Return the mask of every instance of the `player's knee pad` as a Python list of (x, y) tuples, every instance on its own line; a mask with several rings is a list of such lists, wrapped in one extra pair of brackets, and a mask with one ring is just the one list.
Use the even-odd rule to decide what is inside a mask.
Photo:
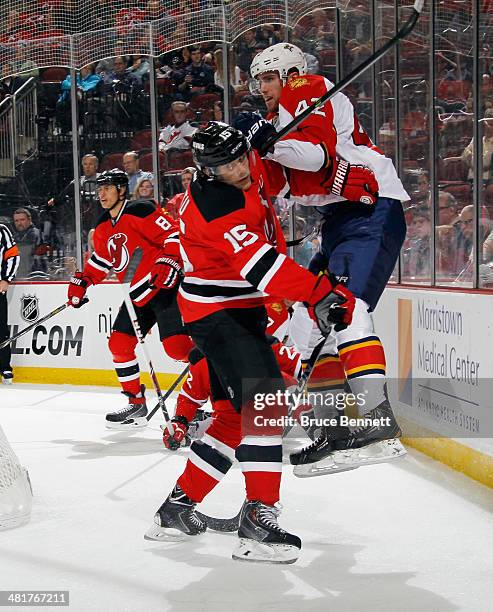
[(167, 355), (171, 358), (177, 361), (188, 361), (188, 356), (194, 344), (190, 337), (184, 334), (177, 335), (168, 337), (162, 340), (163, 347)]
[[(214, 418), (204, 437), (208, 439), (209, 436), (215, 440), (225, 445), (229, 448), (234, 449), (238, 446), (241, 440), (241, 414), (236, 411), (228, 400), (219, 400), (213, 403), (214, 413)], [(225, 453), (224, 449), (221, 450)]]
[(114, 361), (121, 362), (128, 361), (135, 358), (135, 349), (137, 342), (136, 337), (131, 335), (116, 331), (112, 331), (108, 342), (108, 346)]

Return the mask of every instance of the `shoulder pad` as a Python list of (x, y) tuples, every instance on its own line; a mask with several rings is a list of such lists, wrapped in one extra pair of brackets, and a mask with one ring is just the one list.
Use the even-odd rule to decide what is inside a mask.
[(95, 225), (95, 227), (99, 226), (100, 225), (109, 220), (110, 220), (110, 215), (108, 211), (106, 210), (105, 210), (98, 219)]
[(245, 197), (242, 190), (217, 180), (212, 181), (208, 180), (204, 177), (200, 177), (190, 184), (190, 192), (200, 212), (206, 221), (209, 222), (227, 215), (237, 210), (240, 210), (245, 207)]
[(152, 200), (131, 200), (126, 204), (123, 214), (127, 214), (141, 218), (144, 218), (156, 212), (156, 203)]

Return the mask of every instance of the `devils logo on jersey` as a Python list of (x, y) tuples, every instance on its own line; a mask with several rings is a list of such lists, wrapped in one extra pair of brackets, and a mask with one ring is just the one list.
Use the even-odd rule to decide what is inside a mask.
[(108, 239), (107, 245), (113, 268), (117, 273), (123, 271), (126, 267), (129, 261), (129, 253), (126, 246), (127, 240), (127, 236), (121, 232), (113, 235)]

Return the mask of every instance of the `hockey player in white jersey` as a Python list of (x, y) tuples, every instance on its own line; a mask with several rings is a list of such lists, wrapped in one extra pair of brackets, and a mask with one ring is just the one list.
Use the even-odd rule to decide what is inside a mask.
[[(315, 475), (332, 470), (334, 457), (344, 456), (347, 468), (373, 460), (386, 460), (406, 453), (398, 440), (401, 432), (392, 412), (386, 392), (386, 367), (384, 349), (374, 330), (371, 316), (395, 266), (405, 236), (406, 228), (401, 202), (409, 199), (390, 159), (375, 147), (360, 124), (350, 101), (343, 93), (338, 93), (323, 106), (314, 110), (296, 129), (279, 140), (267, 155), (279, 195), (289, 193), (298, 204), (317, 206), (324, 219), (321, 232), (322, 253), (329, 268), (356, 296), (356, 307), (351, 325), (343, 330), (333, 332), (333, 344), (354, 395), (365, 394), (366, 400), (359, 414), (381, 421), (382, 426), (364, 427), (351, 431), (347, 428), (325, 428), (314, 444), (291, 457), (299, 476)], [(246, 131), (252, 147), (261, 150), (267, 138), (287, 124), (334, 85), (322, 76), (306, 74), (306, 62), (302, 51), (293, 44), (280, 43), (268, 48), (254, 58), (250, 68), (269, 112), (267, 121), (253, 118), (250, 127), (244, 123), (240, 128)], [(300, 310), (300, 317), (311, 323)]]

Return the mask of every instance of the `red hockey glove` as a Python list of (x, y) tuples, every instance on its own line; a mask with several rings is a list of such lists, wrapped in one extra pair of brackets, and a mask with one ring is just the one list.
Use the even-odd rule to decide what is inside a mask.
[(164, 256), (156, 260), (151, 269), (151, 273), (150, 286), (159, 289), (172, 289), (178, 282), (181, 269), (181, 265), (173, 258), (169, 256)]
[(189, 428), (189, 421), (183, 416), (176, 416), (171, 421), (172, 427), (175, 433), (171, 434), (166, 427), (163, 432), (163, 442), (166, 448), (173, 451), (179, 449), (183, 441), (184, 440)]
[(88, 300), (85, 296), (88, 286), (92, 284), (92, 281), (80, 271), (76, 271), (74, 275), (71, 279), (68, 288), (68, 304), (76, 308), (80, 307), (88, 301)]
[(328, 335), (334, 325), (335, 331), (340, 331), (344, 329), (351, 323), (353, 313), (355, 306), (355, 297), (345, 286), (337, 282), (337, 279), (331, 274), (323, 274), (319, 278), (308, 304), (308, 311), (311, 317), (317, 324), (319, 328), (324, 335)]
[(374, 205), (378, 197), (378, 183), (374, 174), (370, 169), (365, 166), (359, 165), (352, 165), (341, 159), (334, 159), (332, 165), (328, 180), (323, 184), (332, 194), (345, 197), (348, 201), (359, 202), (369, 205)]

